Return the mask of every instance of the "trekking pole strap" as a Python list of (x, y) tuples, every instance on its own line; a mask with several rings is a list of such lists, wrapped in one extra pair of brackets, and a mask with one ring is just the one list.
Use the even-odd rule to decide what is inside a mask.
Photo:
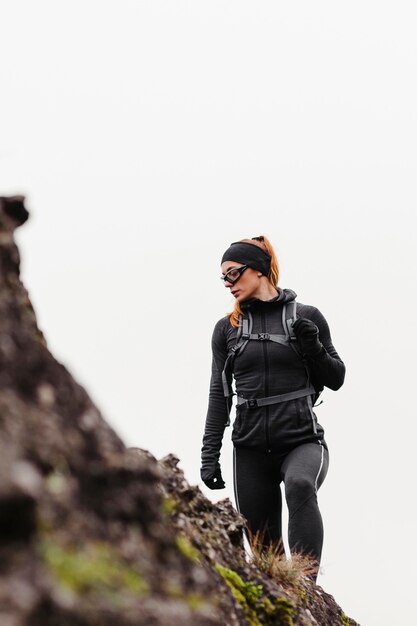
[(268, 397), (263, 398), (247, 399), (237, 396), (237, 406), (239, 407), (244, 406), (248, 408), (253, 408), (265, 406), (283, 402), (307, 396), (313, 395), (316, 393), (314, 387), (310, 386), (305, 388), (295, 391)]

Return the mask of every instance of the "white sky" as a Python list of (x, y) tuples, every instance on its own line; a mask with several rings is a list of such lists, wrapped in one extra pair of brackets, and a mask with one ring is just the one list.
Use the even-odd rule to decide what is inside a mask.
[[(417, 143), (417, 67), (416, 10), (414, 2), (328, 1), (273, 2), (197, 0), (27, 2), (12, 0), (0, 2), (0, 194), (25, 193), (32, 219), (16, 234), (22, 255), (22, 274), (52, 351), (85, 387), (127, 444), (147, 448), (157, 457), (176, 452), (191, 484), (199, 482), (199, 460), (210, 372), (210, 340), (214, 324), (233, 304), (218, 278), (221, 254), (231, 241), (266, 233), (276, 246), (282, 270), (281, 286), (296, 290), (300, 302), (316, 305), (329, 321), (335, 347), (348, 366), (345, 385), (337, 393), (326, 391), (317, 414), (325, 429), (331, 457), (329, 474), (319, 494), (326, 532), (321, 585), (339, 601), (345, 611), (365, 626), (413, 626), (415, 567), (415, 439), (416, 435), (414, 310), (417, 304), (415, 231)], [(232, 451), (228, 429), (222, 459), (228, 489), (222, 492), (204, 492), (213, 499), (232, 497)]]

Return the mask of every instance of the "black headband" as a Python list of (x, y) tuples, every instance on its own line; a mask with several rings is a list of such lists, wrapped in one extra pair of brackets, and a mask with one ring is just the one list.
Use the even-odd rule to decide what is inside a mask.
[(225, 261), (232, 261), (244, 264), (258, 271), (262, 272), (263, 275), (268, 276), (271, 264), (271, 256), (261, 248), (258, 245), (247, 242), (233, 242), (223, 255), (221, 262), (222, 265)]

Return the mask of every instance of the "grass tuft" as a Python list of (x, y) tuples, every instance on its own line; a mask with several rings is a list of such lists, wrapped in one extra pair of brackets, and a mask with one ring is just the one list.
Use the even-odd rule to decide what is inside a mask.
[(302, 579), (307, 577), (315, 579), (319, 568), (318, 562), (310, 556), (299, 553), (292, 554), (290, 559), (287, 559), (282, 544), (268, 543), (263, 540), (262, 534), (258, 533), (254, 535), (250, 534), (249, 542), (251, 549), (251, 554), (250, 561), (262, 572), (283, 586), (288, 587), (298, 587)]

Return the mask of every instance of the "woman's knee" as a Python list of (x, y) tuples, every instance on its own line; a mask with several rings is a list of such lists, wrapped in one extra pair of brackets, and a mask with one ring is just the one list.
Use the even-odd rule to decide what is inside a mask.
[(302, 503), (311, 497), (316, 495), (316, 489), (314, 481), (306, 476), (288, 476), (285, 482), (285, 489), (286, 499), (289, 506), (294, 503)]

